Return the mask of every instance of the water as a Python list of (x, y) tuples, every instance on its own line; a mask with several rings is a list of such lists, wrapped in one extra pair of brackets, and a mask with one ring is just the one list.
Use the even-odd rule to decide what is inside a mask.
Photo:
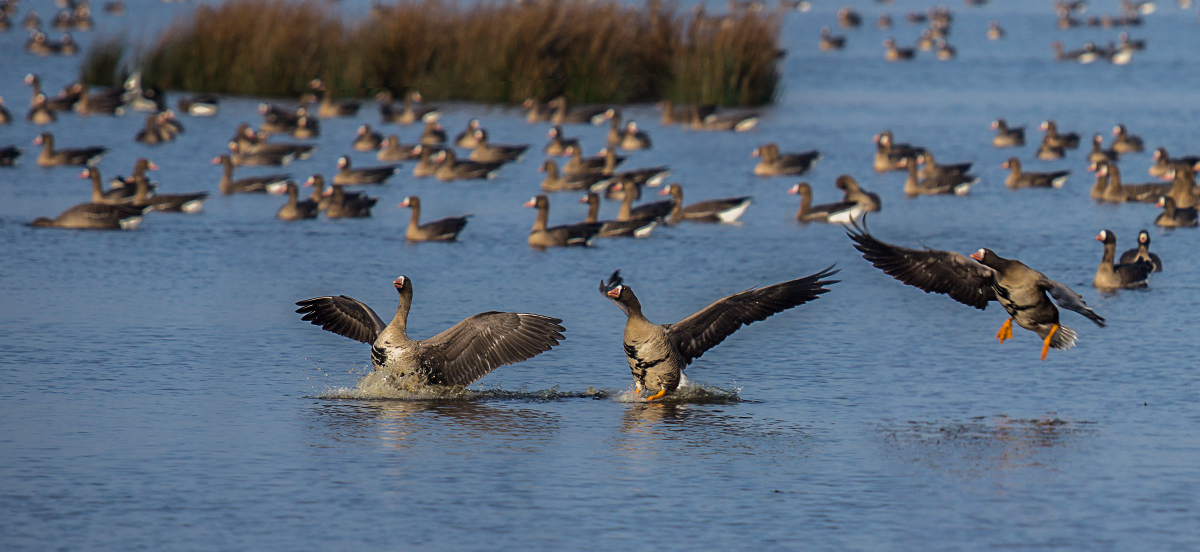
[[(1030, 1), (955, 11), (956, 61), (885, 64), (880, 44), (888, 35), (910, 44), (918, 33), (901, 15), (928, 5), (906, 0), (889, 7), (854, 0), (871, 26), (852, 33), (844, 53), (817, 53), (817, 30), (833, 23), (834, 4), (786, 17), (784, 90), (753, 134), (707, 134), (660, 127), (649, 105), (624, 109), (654, 136), (655, 148), (632, 156), (627, 166), (671, 165), (689, 200), (750, 194), (756, 199), (740, 225), (661, 227), (647, 240), (603, 241), (591, 250), (532, 251), (524, 241), (534, 213), (520, 205), (537, 191), (539, 154), (504, 169), (495, 181), (445, 184), (404, 175), (370, 192), (381, 198), (373, 219), (287, 223), (273, 219), (280, 197), (213, 197), (200, 215), (150, 214), (136, 232), (37, 231), (24, 224), (88, 198), (75, 168), (38, 169), (30, 141), (40, 130), (22, 121), (0, 128), (0, 145), (24, 144), (21, 165), (1, 171), (0, 370), (0, 547), (6, 550), (685, 549), (956, 550), (994, 549), (1193, 550), (1200, 546), (1195, 318), (1200, 282), (1195, 230), (1158, 231), (1150, 205), (1094, 205), (1081, 149), (1059, 162), (1031, 161), (1033, 149), (993, 150), (988, 125), (996, 116), (1031, 128), (1051, 117), (1065, 130), (1105, 134), (1118, 122), (1175, 155), (1197, 154), (1196, 15), (1165, 2), (1132, 34), (1151, 43), (1128, 67), (1053, 63), (1048, 43), (1115, 40), (1116, 30), (1055, 30), (1048, 2)], [(810, 176), (818, 203), (835, 199), (834, 177), (846, 172), (883, 197), (884, 209), (869, 221), (883, 241), (968, 252), (987, 245), (1073, 287), (1110, 323), (1104, 330), (1069, 312), (1062, 320), (1080, 333), (1079, 347), (1038, 360), (1040, 341), (1023, 329), (1001, 346), (992, 337), (1005, 317), (996, 306), (980, 312), (899, 284), (860, 259), (839, 227), (795, 224), (794, 179), (750, 177), (752, 148), (769, 140), (793, 151), (818, 147), (825, 155)], [(385, 400), (357, 385), (370, 368), (367, 347), (300, 321), (293, 302), (318, 295), (349, 294), (390, 317), (397, 297), (388, 282), (403, 273), (415, 283), (411, 334), (426, 338), (479, 311), (518, 310), (562, 317), (568, 339), (552, 352), (494, 372), (453, 400)], [(620, 346), (623, 315), (596, 291), (597, 282), (619, 267), (654, 322), (674, 322), (728, 293), (810, 274), (837, 262), (842, 282), (817, 301), (740, 330), (687, 369), (696, 390), (683, 401), (637, 403)], [(256, 100), (227, 98), (216, 119), (182, 118), (188, 130), (175, 143), (153, 148), (131, 141), (143, 117), (81, 119), (67, 114), (50, 127), (63, 147), (105, 144), (114, 149), (99, 165), (104, 175), (127, 174), (137, 156), (153, 159), (163, 191), (215, 190), (220, 171), (209, 164), (240, 121), (257, 122)], [(883, 129), (933, 150), (943, 162), (973, 161), (981, 181), (967, 197), (903, 198), (900, 173), (873, 174), (870, 137)], [(1123, 251), (1145, 227), (1166, 267), (1146, 290), (1102, 295), (1089, 285), (1102, 248), (1091, 238), (1107, 227)], [(25, 109), (24, 73), (37, 70), (51, 91), (75, 77), (77, 59), (39, 59), (22, 52), (23, 32), (0, 34), (0, 92), (19, 117)], [(527, 126), (515, 110), (445, 104), (443, 123), (452, 134), (479, 116), (496, 142), (544, 144), (545, 126)], [(408, 245), (402, 239), (408, 213), (394, 206), (410, 193), (423, 197), (426, 218), (474, 213), (459, 243)], [(379, 122), (373, 105), (353, 119), (325, 120), (316, 157), (287, 167), (299, 178), (331, 170), (360, 124)], [(134, 2), (124, 19), (96, 14), (100, 29), (79, 39), (125, 30), (147, 34), (193, 6)], [(1072, 169), (1065, 189), (1007, 191), (999, 164), (1014, 153), (1032, 170)], [(552, 195), (551, 222), (580, 220), (586, 212), (574, 193)], [(1146, 181), (1147, 153), (1122, 158), (1126, 181)], [(603, 143), (602, 127), (569, 127), (591, 153)], [(996, 44), (982, 37), (989, 19), (999, 19), (1010, 35)], [(875, 17), (886, 8), (900, 24), (889, 32), (873, 29)], [(1087, 14), (1115, 12), (1116, 2), (1096, 2)], [(419, 130), (385, 125), (410, 143)], [(22, 2), (49, 19), (49, 2)], [(375, 164), (371, 154), (352, 153), (356, 166)]]

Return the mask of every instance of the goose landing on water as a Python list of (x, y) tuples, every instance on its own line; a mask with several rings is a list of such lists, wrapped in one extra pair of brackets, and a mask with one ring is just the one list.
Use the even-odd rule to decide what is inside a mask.
[(392, 282), (399, 295), (398, 309), (392, 321), (387, 324), (367, 305), (345, 295), (318, 297), (297, 302), (302, 319), (333, 333), (371, 345), (371, 358), (375, 371), (386, 371), (388, 383), (399, 389), (421, 388), (432, 385), (467, 386), (501, 366), (526, 360), (547, 351), (564, 339), (561, 320), (537, 314), (489, 311), (475, 315), (428, 339), (412, 340), (407, 336), (406, 327), (413, 296), (412, 281), (403, 275)]

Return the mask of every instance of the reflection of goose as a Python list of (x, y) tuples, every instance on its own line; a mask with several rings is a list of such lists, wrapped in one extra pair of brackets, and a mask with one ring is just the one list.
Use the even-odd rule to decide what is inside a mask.
[[(440, 439), (443, 432), (452, 427), (458, 442), (494, 445), (496, 437), (516, 439), (527, 445), (543, 442), (549, 444), (560, 427), (560, 418), (552, 413), (513, 407), (507, 404), (503, 407), (495, 407), (483, 400), (472, 400), (484, 393), (440, 388), (441, 393), (420, 395), (412, 398), (467, 399), (463, 400), (446, 400), (320, 401), (307, 414), (318, 422), (304, 424), (309, 431), (323, 431), (329, 433), (321, 439), (343, 442), (347, 440), (380, 441), (398, 448), (429, 446), (429, 442), (420, 439)], [(398, 398), (393, 387), (378, 389), (368, 387), (374, 378), (367, 376), (357, 389), (346, 389), (323, 393), (321, 398)]]
[(326, 296), (299, 301), (297, 312), (304, 315), (303, 319), (334, 333), (371, 345), (371, 357), (376, 371), (386, 371), (389, 383), (398, 388), (418, 388), (430, 385), (469, 385), (501, 366), (526, 360), (549, 350), (563, 339), (561, 320), (536, 314), (488, 311), (471, 317), (426, 340), (412, 340), (407, 335), (406, 326), (413, 295), (411, 280), (401, 275), (392, 282), (399, 295), (398, 309), (392, 321), (386, 325), (369, 306), (347, 296)]

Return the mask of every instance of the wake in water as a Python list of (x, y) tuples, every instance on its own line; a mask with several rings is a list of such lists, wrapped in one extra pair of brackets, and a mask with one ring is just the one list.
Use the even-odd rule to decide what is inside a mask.
[[(515, 400), (548, 401), (577, 398), (589, 398), (597, 400), (610, 399), (623, 403), (646, 403), (646, 399), (633, 388), (624, 389), (588, 387), (585, 391), (562, 391), (557, 386), (543, 390), (504, 390), (499, 385), (490, 388), (482, 385), (474, 389), (461, 386), (413, 386), (399, 385), (384, 372), (372, 370), (359, 378), (354, 387), (340, 387), (328, 388), (313, 396), (324, 399), (397, 400), (419, 401), (434, 400), (469, 401), (484, 400)], [(684, 404), (736, 403), (741, 400), (738, 395), (740, 388), (729, 390), (706, 384), (693, 384), (684, 376), (676, 392), (654, 402), (659, 403)]]

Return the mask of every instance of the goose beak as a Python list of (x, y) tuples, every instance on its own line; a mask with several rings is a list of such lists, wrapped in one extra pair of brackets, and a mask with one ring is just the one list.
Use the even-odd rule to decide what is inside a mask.
[(152, 162), (148, 162), (148, 170), (159, 170), (159, 166)]
[(984, 253), (982, 249), (971, 254), (969, 257), (978, 262), (982, 262), (984, 255)]
[(1001, 168), (1005, 168), (1005, 169), (1009, 168), (1009, 163), (1007, 160), (1000, 165)]
[(314, 181), (311, 177), (305, 181), (302, 186), (302, 187), (306, 187), (305, 188), (314, 186)]
[(88, 170), (84, 170), (79, 174), (79, 178), (82, 179), (89, 178), (90, 176), (89, 172)]
[(624, 287), (619, 285), (609, 290), (605, 294), (610, 298), (615, 299), (619, 298), (620, 295), (623, 288)]
[(797, 184), (798, 185), (794, 185), (786, 192), (789, 194), (795, 195), (799, 193), (799, 185)]
[(526, 207), (531, 207), (531, 208), (536, 206), (536, 198), (531, 198), (531, 199), (523, 204)]
[(398, 204), (398, 207), (402, 208), (406, 208), (410, 206), (410, 202), (409, 198), (406, 197), (403, 201)]
[(405, 285), (406, 279), (403, 275), (394, 280), (393, 284), (396, 289), (403, 289)]
[(583, 204), (590, 202), (588, 196), (583, 196), (585, 197), (581, 197), (578, 201), (578, 203)]
[(670, 193), (670, 189), (668, 188), (664, 188), (659, 191), (657, 195), (662, 196), (669, 195)]

